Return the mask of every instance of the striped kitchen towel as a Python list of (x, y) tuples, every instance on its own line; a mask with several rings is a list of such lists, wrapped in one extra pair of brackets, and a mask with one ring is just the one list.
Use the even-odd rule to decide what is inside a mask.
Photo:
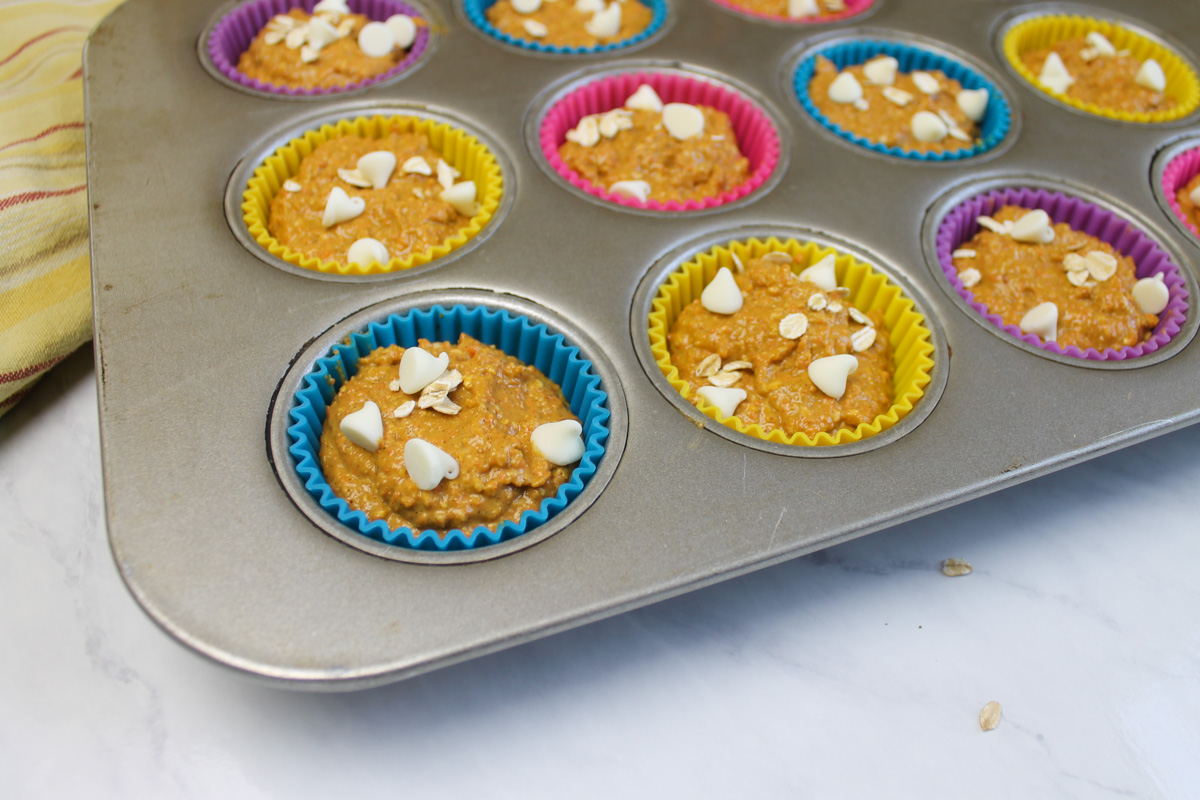
[(88, 241), (81, 53), (88, 32), (122, 0), (0, 0), (0, 416), (10, 409), (44, 373), (92, 337)]

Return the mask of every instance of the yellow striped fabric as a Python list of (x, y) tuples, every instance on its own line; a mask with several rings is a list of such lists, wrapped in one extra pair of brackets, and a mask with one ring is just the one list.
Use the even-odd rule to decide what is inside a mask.
[(92, 336), (81, 63), (82, 45), (93, 26), (122, 0), (0, 0), (0, 275), (0, 416), (13, 406), (42, 375)]

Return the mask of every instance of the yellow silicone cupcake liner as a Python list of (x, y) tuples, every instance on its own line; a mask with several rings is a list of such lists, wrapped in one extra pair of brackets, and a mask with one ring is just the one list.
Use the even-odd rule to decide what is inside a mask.
[(905, 417), (924, 394), (933, 367), (931, 333), (912, 301), (884, 276), (869, 265), (835, 249), (789, 239), (783, 241), (772, 236), (764, 241), (756, 238), (728, 243), (697, 255), (670, 274), (653, 301), (649, 321), (649, 335), (651, 350), (664, 377), (685, 398), (692, 398), (692, 386), (681, 378), (670, 357), (666, 336), (684, 307), (697, 298), (722, 266), (736, 271), (735, 255), (744, 262), (775, 251), (788, 252), (796, 261), (792, 270), (797, 273), (829, 254), (835, 255), (838, 284), (850, 290), (849, 301), (862, 312), (881, 310), (891, 340), (895, 368), (892, 405), (886, 413), (853, 429), (842, 429), (833, 434), (822, 432), (813, 437), (801, 432), (789, 435), (778, 429), (766, 432), (757, 424), (746, 425), (736, 417), (727, 417), (701, 398), (697, 407), (704, 414), (725, 426), (766, 441), (803, 446), (825, 446), (851, 443), (882, 433)]
[[(309, 270), (341, 275), (363, 275), (395, 272), (423, 265), (448, 254), (476, 236), (497, 211), (501, 197), (503, 180), (499, 164), (493, 154), (473, 136), (444, 122), (404, 115), (388, 116), (377, 115), (338, 121), (310, 131), (279, 148), (255, 170), (244, 191), (241, 209), (248, 232), (265, 250), (291, 264)], [(318, 146), (334, 138), (348, 135), (381, 138), (394, 130), (423, 133), (428, 137), (431, 147), (441, 153), (446, 162), (460, 171), (464, 180), (474, 180), (481, 209), (458, 233), (433, 248), (401, 258), (392, 258), (386, 266), (375, 263), (367, 266), (320, 260), (294, 250), (275, 239), (267, 229), (270, 204), (284, 182), (296, 175), (301, 161)]]
[[(1016, 25), (1003, 37), (1003, 51), (1012, 68), (1035, 88), (1070, 106), (1096, 115), (1119, 120), (1146, 123), (1168, 122), (1190, 115), (1200, 104), (1200, 79), (1192, 68), (1170, 49), (1138, 33), (1109, 21), (1078, 15), (1048, 15), (1029, 20)], [(1166, 95), (1176, 100), (1176, 106), (1168, 112), (1123, 112), (1080, 101), (1048, 89), (1039, 82), (1037, 76), (1020, 60), (1023, 53), (1051, 46), (1065, 40), (1084, 37), (1091, 31), (1099, 31), (1119, 50), (1129, 50), (1132, 56), (1141, 60), (1153, 57), (1162, 66), (1166, 79)]]

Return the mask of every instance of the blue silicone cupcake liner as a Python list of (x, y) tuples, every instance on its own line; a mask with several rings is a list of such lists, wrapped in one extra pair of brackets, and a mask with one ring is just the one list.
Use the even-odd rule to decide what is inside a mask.
[(644, 30), (627, 39), (604, 45), (589, 47), (568, 47), (544, 44), (531, 40), (514, 37), (501, 31), (490, 23), (486, 17), (486, 10), (498, 0), (463, 0), (463, 8), (469, 20), (478, 28), (492, 37), (506, 44), (534, 52), (567, 55), (584, 55), (610, 52), (627, 48), (642, 42), (655, 35), (662, 27), (666, 21), (668, 13), (667, 0), (634, 0), (649, 7), (653, 12), (652, 20)]
[[(582, 491), (603, 458), (610, 432), (608, 396), (590, 361), (560, 334), (526, 317), (505, 311), (458, 304), (448, 308), (439, 305), (394, 315), (340, 341), (306, 373), (289, 411), (288, 448), (303, 486), (325, 511), (349, 528), (379, 542), (405, 548), (433, 551), (467, 550), (495, 544), (523, 535), (558, 514)], [(378, 348), (396, 345), (415, 347), (420, 340), (455, 342), (463, 332), (541, 370), (547, 377), (561, 387), (571, 409), (582, 423), (586, 451), (566, 484), (535, 511), (524, 511), (518, 522), (504, 521), (494, 530), (480, 525), (468, 533), (456, 528), (443, 535), (433, 530), (391, 529), (381, 520), (369, 520), (363, 512), (351, 510), (324, 479), (318, 455), (320, 438), (328, 405), (342, 385), (357, 372), (359, 359)]]
[[(1007, 99), (995, 84), (980, 73), (955, 60), (925, 49), (894, 41), (865, 39), (834, 45), (807, 57), (798, 66), (793, 78), (793, 88), (798, 100), (810, 115), (833, 133), (862, 147), (887, 155), (921, 161), (953, 161), (977, 156), (990, 150), (1002, 141), (1010, 129), (1012, 114)], [(962, 85), (964, 89), (988, 89), (989, 102), (981, 127), (980, 141), (973, 147), (941, 152), (917, 152), (872, 142), (832, 122), (818, 109), (809, 96), (808, 87), (815, 73), (817, 56), (824, 56), (834, 63), (839, 70), (862, 63), (881, 55), (893, 56), (899, 63), (899, 71), (905, 73), (921, 70), (939, 70)]]

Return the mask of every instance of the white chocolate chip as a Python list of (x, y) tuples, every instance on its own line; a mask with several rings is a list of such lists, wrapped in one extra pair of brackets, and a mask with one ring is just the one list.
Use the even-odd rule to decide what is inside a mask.
[(478, 213), (479, 207), (476, 201), (477, 188), (474, 181), (465, 181), (456, 184), (440, 193), (440, 199), (454, 207), (457, 212), (466, 217), (472, 217)]
[(370, 57), (377, 58), (384, 57), (391, 53), (395, 46), (395, 39), (390, 28), (385, 23), (372, 21), (363, 26), (358, 35), (358, 45), (364, 54)]
[(826, 395), (835, 399), (840, 399), (845, 392), (848, 376), (854, 373), (858, 367), (858, 358), (847, 353), (814, 359), (808, 366), (808, 374), (810, 379), (816, 387)]
[(436, 488), (443, 479), (455, 479), (459, 473), (459, 466), (457, 461), (447, 453), (434, 445), (419, 438), (407, 440), (404, 449), (405, 468), (420, 490), (428, 491)]
[(900, 107), (904, 107), (914, 100), (914, 95), (901, 89), (891, 86), (883, 88), (882, 93), (885, 98), (894, 104)]
[(646, 84), (642, 84), (638, 88), (625, 102), (625, 108), (633, 110), (643, 110), (658, 113), (663, 110), (663, 103), (653, 88)]
[(580, 461), (586, 449), (582, 434), (582, 427), (579, 421), (569, 419), (556, 422), (543, 424), (534, 429), (531, 435), (531, 442), (535, 450), (551, 463), (560, 466), (564, 466)]
[(1116, 55), (1116, 50), (1113, 44), (1101, 33), (1097, 31), (1092, 31), (1086, 35), (1085, 40), (1096, 55), (1111, 57)]
[(742, 308), (743, 302), (743, 296), (728, 268), (722, 266), (717, 272), (713, 279), (704, 289), (701, 295), (701, 305), (710, 312), (721, 314), (733, 314)]
[(890, 56), (882, 56), (866, 62), (863, 67), (864, 77), (873, 84), (881, 86), (891, 86), (894, 82), (899, 65), (898, 60)]
[(438, 182), (442, 185), (443, 189), (449, 189), (454, 185), (455, 179), (459, 177), (461, 173), (442, 159), (439, 159), (436, 168)]
[(1014, 222), (1010, 234), (1013, 239), (1020, 242), (1044, 244), (1048, 244), (1054, 241), (1055, 234), (1051, 220), (1047, 212), (1041, 209), (1036, 209), (1028, 212)]
[(383, 435), (383, 422), (381, 413), (377, 404), (368, 399), (359, 410), (345, 416), (339, 423), (339, 428), (350, 442), (371, 452), (376, 452)]
[(320, 50), (337, 40), (339, 36), (336, 28), (320, 17), (315, 17), (308, 22), (307, 29), (307, 44)]
[(313, 8), (313, 14), (327, 13), (343, 15), (352, 13), (345, 0), (320, 0)]
[(920, 71), (916, 71), (910, 74), (914, 84), (921, 92), (929, 95), (933, 95), (941, 92), (941, 86), (937, 78), (928, 72)]
[(964, 288), (971, 288), (977, 285), (980, 281), (982, 277), (980, 272), (974, 268), (968, 268), (959, 272), (958, 276), (961, 283)]
[(591, 147), (598, 143), (601, 137), (596, 116), (586, 116), (579, 121), (575, 128), (567, 132), (566, 139), (585, 147)]
[(793, 340), (801, 337), (807, 332), (808, 326), (808, 319), (806, 315), (800, 312), (786, 315), (780, 322), (778, 330), (781, 336), (785, 339)]
[(610, 194), (620, 195), (634, 199), (640, 202), (646, 202), (649, 197), (651, 190), (650, 184), (644, 181), (638, 180), (624, 180), (616, 182), (610, 186), (608, 190)]
[(955, 249), (951, 255), (953, 259), (964, 258), (975, 258), (977, 254), (976, 250), (965, 248)]
[(664, 106), (662, 114), (662, 122), (668, 133), (677, 140), (685, 140), (703, 134), (705, 123), (704, 116), (700, 109), (695, 106), (684, 103), (669, 103)]
[(1169, 290), (1164, 281), (1164, 277), (1161, 272), (1152, 277), (1144, 278), (1137, 281), (1132, 290), (1132, 296), (1143, 313), (1159, 315), (1167, 306), (1170, 298)]
[(818, 261), (800, 272), (797, 277), (801, 280), (808, 282), (827, 292), (833, 292), (837, 287), (836, 274), (835, 270), (836, 258), (832, 253), (828, 253)]
[(1052, 50), (1045, 60), (1038, 79), (1040, 83), (1056, 93), (1064, 93), (1075, 81), (1066, 68), (1060, 56)]
[(913, 135), (918, 141), (927, 142), (941, 142), (948, 134), (949, 130), (947, 125), (938, 115), (928, 111), (919, 111), (911, 118), (911, 130)]
[(334, 187), (329, 194), (323, 213), (322, 223), (325, 228), (329, 228), (339, 223), (351, 220), (362, 214), (365, 210), (365, 200), (361, 197), (350, 197), (341, 187)]
[(862, 352), (870, 348), (875, 342), (877, 335), (875, 327), (864, 327), (854, 332), (851, 336), (851, 341), (852, 349), (856, 352)]
[(1155, 92), (1163, 92), (1166, 87), (1166, 78), (1162, 67), (1155, 59), (1151, 58), (1144, 61), (1139, 69), (1135, 78), (1136, 83)]
[(533, 38), (543, 38), (547, 36), (549, 31), (548, 27), (540, 21), (530, 19), (523, 21), (522, 26), (526, 33)]
[(542, 5), (542, 0), (511, 0), (511, 5), (514, 11), (520, 14), (530, 14), (536, 12)]
[(372, 184), (358, 169), (346, 169), (338, 168), (337, 173), (339, 178), (350, 185), (360, 188), (371, 188)]
[(393, 418), (404, 418), (410, 415), (416, 409), (416, 403), (410, 400), (403, 403), (393, 411)]
[(989, 91), (985, 88), (974, 90), (964, 90), (959, 92), (956, 97), (956, 103), (962, 112), (974, 122), (979, 122), (984, 119), (989, 100)]
[(397, 163), (397, 157), (391, 151), (373, 151), (359, 158), (356, 165), (359, 173), (364, 176), (371, 186), (375, 189), (381, 189), (385, 187), (393, 174)]
[(615, 36), (619, 33), (621, 22), (621, 5), (617, 2), (611, 2), (604, 10), (596, 12), (590, 21), (585, 23), (585, 28), (589, 34), (598, 38), (607, 38)]
[(1058, 316), (1058, 307), (1052, 302), (1045, 302), (1034, 307), (1021, 318), (1019, 325), (1020, 329), (1025, 333), (1037, 335), (1047, 342), (1056, 341)]
[(411, 347), (406, 349), (399, 364), (398, 375), (401, 390), (410, 395), (419, 393), (427, 386), (436, 380), (448, 369), (449, 357), (445, 352), (435, 356), (420, 347)]
[(828, 95), (831, 100), (840, 104), (852, 104), (863, 98), (863, 89), (853, 74), (846, 72), (841, 72), (828, 87)]
[(374, 263), (385, 265), (391, 260), (385, 246), (377, 240), (372, 238), (362, 238), (355, 241), (348, 250), (347, 257), (349, 263), (356, 263), (364, 267)]
[(819, 15), (820, 10), (816, 0), (788, 0), (788, 17), (797, 19), (810, 17)]
[(747, 398), (747, 393), (743, 389), (706, 386), (698, 389), (697, 394), (718, 410), (722, 416), (727, 417), (733, 416), (738, 405)]
[(414, 42), (417, 32), (417, 27), (414, 21), (410, 16), (403, 14), (389, 16), (384, 23), (392, 33), (396, 47), (407, 50)]
[(301, 184), (294, 180), (289, 179), (283, 183), (283, 189), (289, 192), (296, 192), (301, 190), (302, 188)]
[(406, 160), (401, 167), (402, 172), (430, 176), (434, 173), (427, 161), (422, 156), (415, 156)]

